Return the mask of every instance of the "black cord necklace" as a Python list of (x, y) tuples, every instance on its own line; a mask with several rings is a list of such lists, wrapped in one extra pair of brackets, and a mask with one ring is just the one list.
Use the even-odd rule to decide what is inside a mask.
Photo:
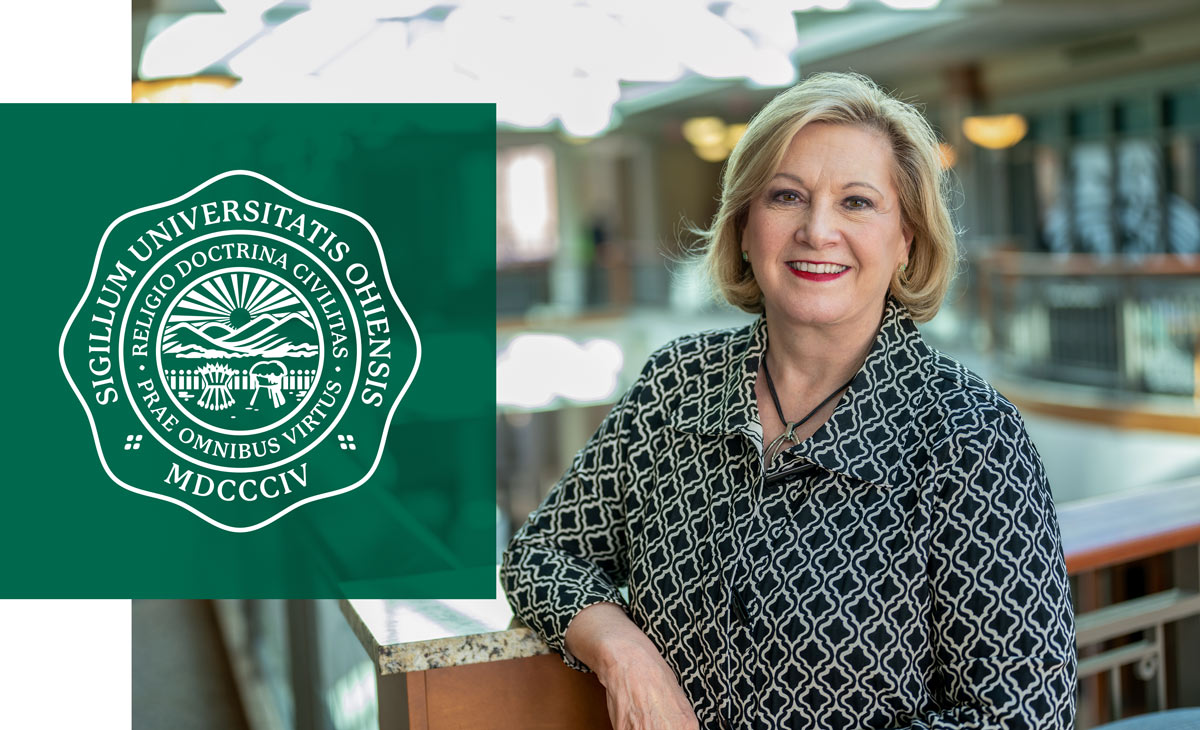
[(765, 453), (765, 464), (770, 464), (778, 453), (778, 449), (787, 441), (799, 443), (794, 431), (804, 424), (823, 407), (853, 382), (853, 377), (835, 390), (806, 415), (796, 422), (788, 422), (784, 415), (778, 395), (767, 365), (766, 351), (761, 361), (770, 394), (779, 419), (784, 425), (784, 432), (770, 443)]

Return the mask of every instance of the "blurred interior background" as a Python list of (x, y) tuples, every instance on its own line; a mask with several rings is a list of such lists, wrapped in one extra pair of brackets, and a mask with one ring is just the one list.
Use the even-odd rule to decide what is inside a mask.
[[(956, 179), (955, 213), (966, 260), (945, 307), (922, 331), (931, 343), (980, 373), (1020, 407), (1045, 463), (1060, 513), (1081, 628), (1080, 728), (1166, 707), (1200, 705), (1200, 635), (1194, 598), (1200, 579), (1195, 544), (1200, 541), (1200, 49), (1200, 8), (1188, 0), (800, 0), (519, 2), (387, 0), (133, 0), (133, 97), (135, 101), (316, 101), (493, 102), (497, 104), (497, 552), (546, 492), (655, 347), (684, 332), (742, 324), (750, 317), (714, 302), (688, 253), (695, 240), (687, 228), (710, 223), (722, 164), (752, 114), (782, 88), (817, 70), (859, 71), (923, 109), (943, 140), (943, 162)], [(349, 635), (333, 603), (302, 608), (249, 602), (217, 608), (246, 632), (233, 646), (234, 662), (248, 662), (286, 727), (365, 728), (374, 722), (370, 664), (341, 651)], [(324, 674), (300, 673), (286, 651), (324, 651)]]

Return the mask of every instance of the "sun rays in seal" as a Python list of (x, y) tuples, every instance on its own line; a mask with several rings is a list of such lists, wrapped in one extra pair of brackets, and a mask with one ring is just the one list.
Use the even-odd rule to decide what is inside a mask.
[(192, 322), (200, 324), (211, 322), (217, 322), (237, 329), (265, 313), (281, 314), (291, 311), (303, 310), (303, 304), (290, 290), (268, 277), (252, 273), (228, 273), (210, 278), (192, 289), (180, 300), (171, 318), (174, 322)]

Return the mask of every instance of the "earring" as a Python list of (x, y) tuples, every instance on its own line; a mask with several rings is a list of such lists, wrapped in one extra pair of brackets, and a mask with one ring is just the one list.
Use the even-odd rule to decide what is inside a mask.
[(749, 260), (748, 254), (744, 249), (741, 253), (742, 259), (744, 262), (748, 262)]
[(907, 264), (906, 263), (902, 263), (899, 268), (899, 272), (904, 272), (906, 268)]

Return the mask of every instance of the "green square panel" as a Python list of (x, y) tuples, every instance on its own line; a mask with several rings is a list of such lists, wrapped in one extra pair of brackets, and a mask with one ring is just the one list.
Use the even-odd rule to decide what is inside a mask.
[(228, 105), (21, 105), (4, 109), (4, 199), (13, 333), (3, 365), (8, 391), (3, 443), (8, 501), (0, 516), (0, 544), (10, 558), (3, 594), (12, 597), (133, 597), (308, 598), (371, 595), (375, 587), (412, 586), (413, 596), (491, 597), (494, 586), (495, 108), (491, 105)]

